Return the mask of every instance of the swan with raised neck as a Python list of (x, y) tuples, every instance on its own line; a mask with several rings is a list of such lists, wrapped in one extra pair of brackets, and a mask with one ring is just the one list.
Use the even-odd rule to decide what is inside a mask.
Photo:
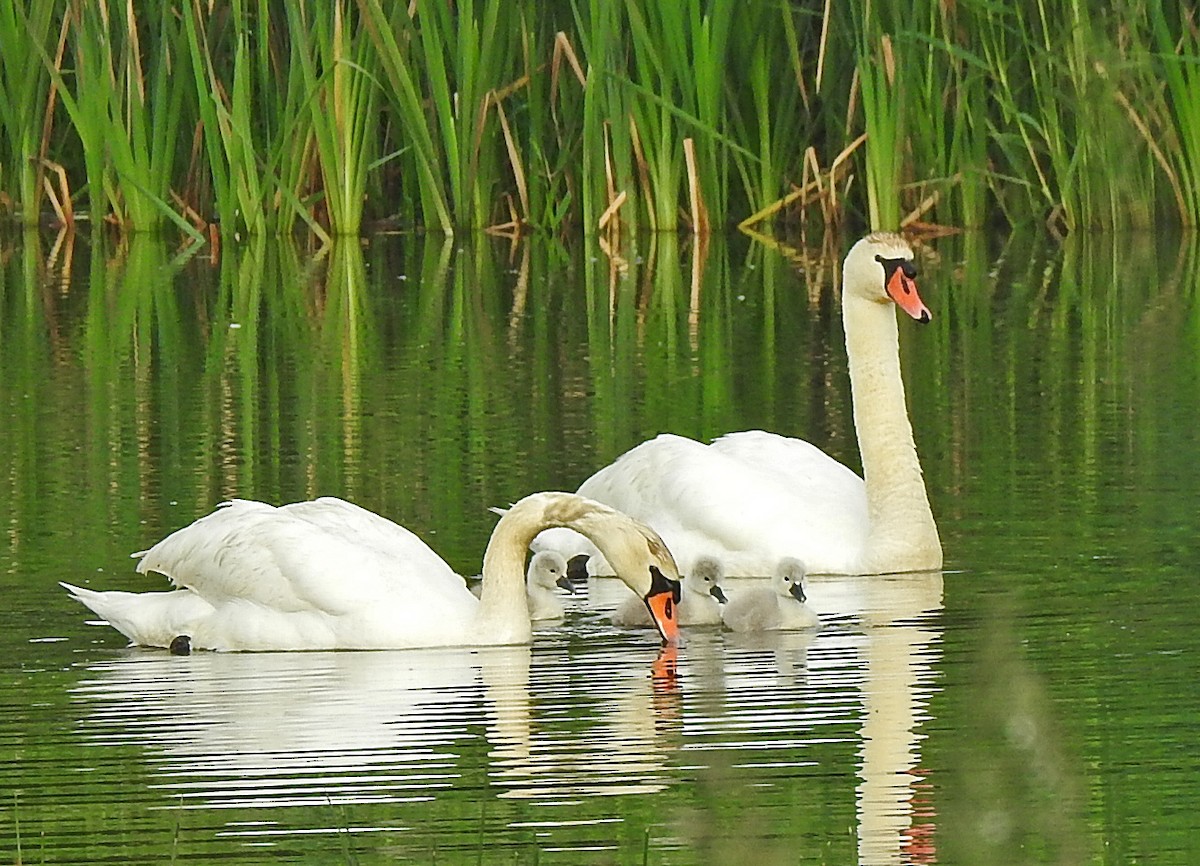
[(921, 323), (928, 323), (932, 316), (917, 293), (913, 250), (902, 236), (888, 232), (875, 232), (858, 241), (846, 256), (843, 268), (843, 324), (848, 357), (854, 418), (867, 497), (869, 530), (862, 565), (863, 574), (941, 569), (943, 560), (939, 535), (930, 505), (908, 413), (900, 362), (897, 320), (893, 304)]
[[(900, 366), (896, 306), (921, 323), (932, 317), (917, 292), (915, 259), (910, 245), (898, 234), (876, 231), (855, 243), (843, 261), (842, 308), (856, 429), (864, 473), (863, 477), (803, 440), (757, 430), (727, 434), (708, 444), (666, 433), (638, 445), (582, 483), (578, 494), (602, 501), (654, 527), (670, 547), (685, 574), (702, 555), (716, 555), (729, 576), (767, 576), (788, 556), (802, 560), (813, 574), (873, 574), (940, 569), (943, 553), (925, 486), (907, 411)], [(588, 565), (595, 574), (611, 573), (601, 557), (579, 536), (554, 529), (535, 540), (535, 549), (556, 549), (565, 556), (584, 551), (594, 556)]]

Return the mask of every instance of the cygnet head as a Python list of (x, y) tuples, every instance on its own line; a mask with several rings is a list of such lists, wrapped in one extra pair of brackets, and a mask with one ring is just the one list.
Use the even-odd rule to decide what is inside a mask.
[(568, 576), (568, 565), (563, 556), (557, 552), (548, 550), (539, 552), (532, 557), (528, 569), (527, 578), (529, 586), (552, 591), (556, 586), (574, 594), (574, 588)]
[(775, 584), (777, 593), (781, 596), (794, 598), (801, 603), (806, 603), (806, 595), (802, 585), (806, 574), (806, 566), (798, 559), (789, 557), (781, 560), (777, 566)]
[(685, 588), (691, 592), (704, 594), (712, 597), (722, 604), (726, 603), (727, 599), (723, 591), (721, 583), (724, 577), (724, 567), (718, 559), (710, 556), (701, 556), (696, 559), (690, 573), (683, 582)]
[(892, 232), (874, 232), (859, 240), (851, 249), (844, 260), (842, 290), (847, 299), (855, 297), (879, 303), (893, 302), (913, 318), (922, 323), (930, 322), (931, 314), (918, 294), (916, 282), (917, 270), (911, 245), (900, 235)]

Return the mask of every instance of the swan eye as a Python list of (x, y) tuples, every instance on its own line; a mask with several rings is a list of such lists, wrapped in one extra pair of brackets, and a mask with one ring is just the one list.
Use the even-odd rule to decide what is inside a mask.
[(894, 258), (886, 258), (879, 254), (877, 254), (874, 259), (883, 266), (885, 273), (885, 280), (890, 279), (892, 274), (898, 269), (909, 279), (915, 279), (919, 273), (915, 262), (911, 259), (902, 257)]

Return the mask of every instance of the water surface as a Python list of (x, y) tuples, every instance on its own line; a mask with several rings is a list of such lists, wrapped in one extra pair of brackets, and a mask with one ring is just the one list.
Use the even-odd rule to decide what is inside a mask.
[(486, 509), (540, 489), (570, 489), (631, 445), (664, 430), (705, 438), (753, 426), (805, 437), (857, 465), (831, 258), (732, 239), (699, 252), (671, 238), (640, 242), (612, 258), (590, 244), (386, 238), (319, 251), (255, 242), (208, 260), (144, 238), (116, 248), (101, 237), (5, 239), (0, 258), (0, 591), (0, 852), (17, 862), (665, 863), (870, 863), (1196, 863), (1200, 851), (1195, 669), (1200, 478), (1200, 250), (1187, 240), (952, 237), (922, 251), (922, 294), (936, 314), (931, 326), (901, 325), (912, 418), (948, 560), (944, 575), (813, 581), (808, 593), (827, 620), (821, 632), (748, 637), (696, 629), (679, 653), (663, 656), (650, 632), (618, 631), (603, 618), (615, 588), (596, 581), (573, 599), (564, 625), (539, 630), (532, 648), (395, 652), (175, 656), (127, 647), (57, 588), (57, 580), (136, 590), (161, 589), (158, 578), (134, 574), (129, 556), (233, 495), (283, 501), (325, 494), (344, 496), (410, 526), (464, 574), (475, 574), (494, 518)]

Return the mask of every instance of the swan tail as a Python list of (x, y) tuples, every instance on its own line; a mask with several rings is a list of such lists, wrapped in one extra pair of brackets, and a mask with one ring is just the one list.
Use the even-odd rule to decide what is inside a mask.
[(146, 646), (169, 647), (172, 641), (180, 635), (191, 635), (202, 618), (212, 613), (212, 606), (188, 590), (141, 593), (118, 591), (98, 591), (60, 582), (72, 597), (93, 612), (135, 644)]

